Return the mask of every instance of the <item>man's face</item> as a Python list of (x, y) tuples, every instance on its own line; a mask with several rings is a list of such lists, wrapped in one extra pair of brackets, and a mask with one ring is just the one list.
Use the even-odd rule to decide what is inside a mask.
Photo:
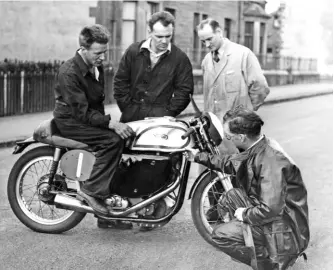
[(153, 27), (152, 32), (149, 28), (149, 33), (152, 40), (151, 45), (151, 49), (156, 52), (161, 52), (167, 50), (169, 44), (170, 44), (173, 34), (173, 28), (172, 24), (165, 26), (159, 21), (153, 25)]
[(102, 44), (94, 42), (89, 49), (82, 47), (81, 46), (82, 52), (88, 65), (93, 66), (100, 66), (103, 62), (105, 59), (105, 55), (107, 51), (107, 44)]
[(201, 41), (206, 47), (207, 48), (211, 50), (209, 51), (214, 51), (219, 49), (221, 47), (222, 43), (222, 32), (220, 28), (217, 28), (214, 32), (212, 28), (209, 24), (205, 24), (203, 28), (198, 30), (198, 35)]
[(227, 140), (231, 141), (237, 148), (244, 149), (246, 148), (244, 141), (245, 139), (245, 135), (241, 134), (235, 134), (231, 133), (230, 129), (229, 128), (228, 122), (227, 122), (223, 124), (224, 136)]

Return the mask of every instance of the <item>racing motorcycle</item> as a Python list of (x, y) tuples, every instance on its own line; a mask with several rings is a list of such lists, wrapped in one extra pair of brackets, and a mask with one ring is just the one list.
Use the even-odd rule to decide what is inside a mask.
[[(43, 122), (36, 128), (32, 137), (16, 144), (13, 154), (22, 153), (29, 145), (37, 144), (21, 156), (14, 165), (9, 176), (7, 190), (10, 205), (17, 218), (25, 225), (36, 232), (47, 233), (61, 233), (71, 229), (80, 223), (88, 212), (106, 220), (114, 220), (129, 221), (148, 228), (160, 227), (168, 223), (181, 208), (184, 201), (189, 178), (189, 173), (192, 160), (190, 153), (192, 149), (213, 154), (219, 154), (218, 146), (221, 142), (224, 135), (222, 125), (217, 116), (209, 112), (201, 113), (192, 100), (196, 113), (194, 117), (186, 121), (170, 117), (149, 118), (127, 123), (137, 134), (127, 141), (123, 154), (115, 175), (115, 187), (112, 191), (114, 195), (104, 201), (110, 213), (107, 217), (96, 214), (91, 207), (77, 197), (77, 192), (84, 181), (88, 179), (95, 160), (94, 149), (83, 143), (60, 136), (53, 120), (47, 120)], [(193, 221), (200, 235), (208, 242), (214, 245), (210, 236), (214, 226), (222, 221), (217, 212), (217, 203), (223, 192), (232, 188), (231, 180), (229, 176), (217, 171), (205, 169), (192, 184), (188, 197), (191, 201), (191, 212)]]

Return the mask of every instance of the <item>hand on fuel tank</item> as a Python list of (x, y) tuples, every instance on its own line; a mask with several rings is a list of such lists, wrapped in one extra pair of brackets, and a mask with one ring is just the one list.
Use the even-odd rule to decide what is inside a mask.
[(135, 133), (131, 127), (126, 124), (120, 122), (114, 121), (110, 121), (109, 124), (108, 128), (112, 130), (118, 134), (122, 139), (126, 139), (130, 137), (135, 135)]

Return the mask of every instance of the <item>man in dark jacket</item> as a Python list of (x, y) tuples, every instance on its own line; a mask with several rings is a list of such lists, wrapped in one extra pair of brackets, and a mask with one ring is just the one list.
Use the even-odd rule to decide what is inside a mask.
[[(258, 269), (285, 269), (294, 263), (298, 257), (307, 248), (309, 240), (309, 229), (308, 216), (307, 193), (300, 171), (292, 159), (288, 156), (277, 142), (261, 134), (262, 120), (255, 112), (244, 108), (237, 108), (227, 112), (223, 119), (224, 134), (226, 139), (230, 140), (235, 146), (243, 150), (240, 154), (213, 156), (206, 153), (197, 153), (194, 158), (195, 161), (215, 170), (227, 172), (235, 176), (236, 187), (224, 193), (219, 201), (218, 211), (225, 222), (217, 226), (212, 233), (212, 238), (222, 251), (241, 262), (250, 265), (256, 269), (256, 260)], [(252, 255), (252, 249), (245, 246), (248, 240), (243, 236), (249, 225), (255, 246), (256, 257)]]
[(114, 96), (122, 113), (120, 122), (126, 122), (144, 119), (146, 117), (177, 116), (186, 108), (190, 101), (189, 95), (193, 93), (193, 89), (194, 85), (193, 80), (192, 66), (189, 59), (186, 54), (177, 47), (171, 43), (174, 30), (174, 17), (168, 12), (162, 11), (153, 14), (149, 21), (149, 31), (150, 37), (144, 41), (133, 43), (126, 51), (122, 58), (114, 80)]
[[(147, 117), (177, 116), (187, 107), (190, 101), (189, 95), (193, 93), (194, 84), (193, 79), (192, 66), (189, 59), (186, 54), (177, 47), (171, 43), (174, 31), (175, 19), (169, 12), (162, 11), (152, 14), (148, 23), (150, 37), (144, 41), (133, 43), (126, 51), (121, 60), (116, 74), (114, 80), (114, 96), (122, 113), (120, 121), (125, 123), (132, 121), (141, 120)], [(104, 220), (99, 220), (99, 227), (109, 227), (109, 222)], [(141, 230), (150, 230), (150, 227), (142, 227)]]
[(84, 200), (100, 215), (108, 215), (109, 212), (102, 200), (110, 196), (110, 191), (112, 183), (112, 179), (121, 157), (124, 145), (123, 139), (133, 135), (133, 130), (127, 125), (111, 119), (111, 115), (105, 115), (104, 106), (103, 102), (105, 98), (104, 91), (104, 71), (102, 65), (107, 49), (107, 45), (109, 38), (109, 34), (107, 29), (101, 25), (94, 25), (92, 26), (83, 28), (79, 36), (80, 49), (76, 53), (74, 57), (64, 63), (60, 68), (57, 77), (55, 89), (55, 94), (56, 102), (54, 112), (54, 120), (61, 134), (65, 137), (83, 142), (95, 148), (96, 154), (95, 153), (96, 160), (91, 173), (90, 178), (86, 180), (78, 194)]

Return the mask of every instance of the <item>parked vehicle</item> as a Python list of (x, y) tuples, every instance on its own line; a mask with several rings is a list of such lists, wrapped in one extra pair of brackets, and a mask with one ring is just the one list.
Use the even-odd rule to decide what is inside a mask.
[[(199, 113), (187, 122), (170, 117), (152, 118), (128, 123), (136, 133), (135, 137), (127, 141), (125, 149), (116, 174), (116, 187), (113, 191), (116, 195), (105, 200), (111, 215), (98, 217), (108, 220), (119, 220), (133, 222), (145, 227), (153, 227), (162, 226), (169, 222), (180, 210), (184, 201), (191, 163), (189, 156), (189, 151), (196, 148), (211, 153), (219, 153), (218, 146), (223, 138), (223, 128), (218, 118), (212, 113)], [(83, 143), (61, 137), (58, 133), (52, 120), (47, 120), (36, 129), (32, 137), (22, 142), (18, 142), (13, 154), (19, 154), (29, 145), (41, 143), (23, 154), (14, 165), (9, 176), (7, 189), (9, 201), (12, 209), (19, 220), (28, 227), (36, 232), (49, 233), (61, 233), (71, 229), (80, 223), (87, 213), (98, 215), (84, 202), (78, 199), (76, 195), (82, 184), (89, 176), (95, 160), (94, 150)], [(216, 171), (206, 170), (198, 176), (191, 187), (188, 199), (191, 199), (191, 210), (193, 221), (198, 231), (205, 240), (213, 244), (210, 236), (213, 226), (221, 221), (216, 209), (217, 202), (223, 191), (231, 188), (231, 182), (228, 176)]]

